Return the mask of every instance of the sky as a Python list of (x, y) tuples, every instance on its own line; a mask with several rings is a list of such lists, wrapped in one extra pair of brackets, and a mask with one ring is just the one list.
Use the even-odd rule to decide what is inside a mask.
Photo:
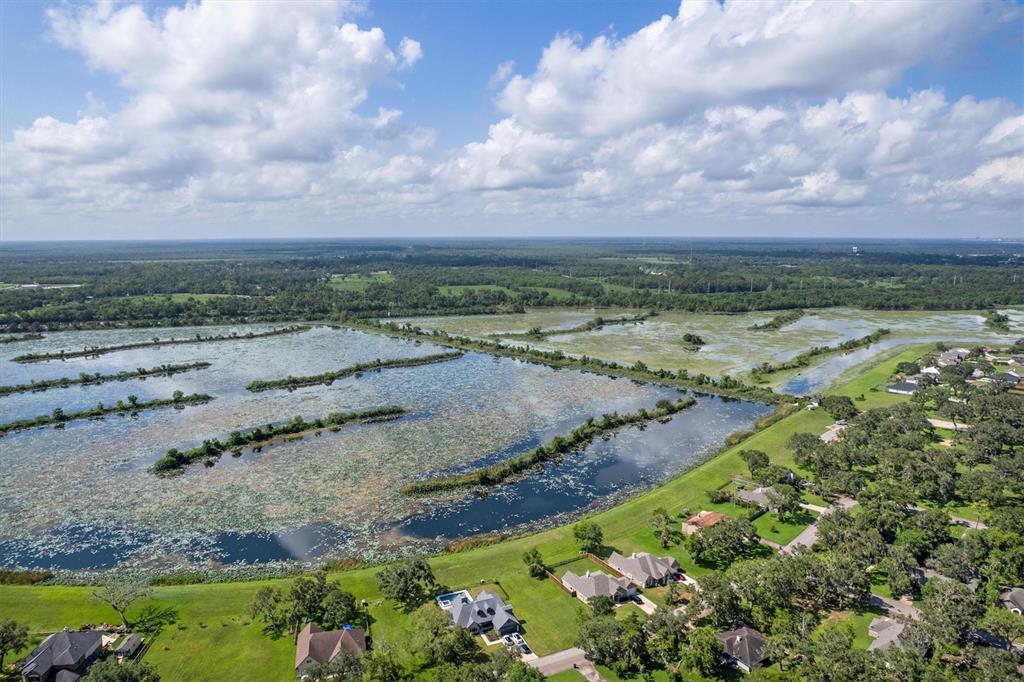
[(49, 2), (0, 2), (0, 240), (66, 239), (426, 236), (561, 236), (1024, 237), (1024, 5), (1013, 1), (791, 2), (602, 2), (370, 2), (335, 1)]

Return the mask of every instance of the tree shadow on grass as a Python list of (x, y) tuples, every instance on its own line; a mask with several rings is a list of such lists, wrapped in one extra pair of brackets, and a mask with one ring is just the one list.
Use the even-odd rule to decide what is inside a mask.
[(177, 610), (169, 606), (161, 606), (151, 605), (144, 608), (133, 622), (133, 630), (152, 636), (156, 636), (166, 627), (178, 621), (178, 614)]

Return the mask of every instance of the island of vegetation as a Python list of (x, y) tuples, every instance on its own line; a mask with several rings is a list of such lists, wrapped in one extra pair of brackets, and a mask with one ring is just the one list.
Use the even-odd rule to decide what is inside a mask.
[(582, 324), (567, 329), (555, 328), (544, 329), (540, 327), (534, 327), (525, 333), (517, 334), (502, 334), (492, 335), (492, 337), (499, 337), (519, 339), (534, 339), (538, 340), (557, 335), (580, 333), (595, 331), (607, 326), (627, 324), (638, 324), (657, 314), (654, 310), (641, 315), (625, 316), (610, 318), (604, 318), (599, 316)]
[(51, 360), (63, 360), (84, 357), (92, 357), (115, 352), (144, 348), (248, 339), (253, 339), (308, 331), (312, 327), (308, 325), (291, 325), (291, 326), (260, 332), (236, 333), (204, 336), (197, 333), (194, 337), (179, 339), (162, 339), (155, 337), (149, 341), (108, 346), (85, 347), (80, 351), (69, 351), (61, 350), (56, 352), (40, 353), (32, 353), (16, 356), (11, 360), (21, 363), (43, 362)]
[(706, 344), (704, 338), (696, 334), (687, 332), (683, 334), (682, 339), (681, 338), (683, 349), (691, 351), (697, 351)]
[(183, 452), (173, 448), (169, 449), (166, 455), (154, 463), (152, 471), (160, 475), (167, 475), (180, 472), (196, 461), (203, 460), (211, 463), (229, 449), (240, 454), (243, 447), (260, 448), (279, 440), (291, 440), (328, 430), (335, 431), (348, 424), (377, 422), (395, 419), (407, 413), (407, 409), (397, 406), (384, 406), (355, 412), (332, 413), (325, 417), (308, 421), (299, 415), (281, 425), (268, 425), (245, 432), (233, 431), (225, 441), (214, 439), (204, 440), (202, 445)]
[(802, 318), (807, 313), (801, 309), (794, 310), (782, 312), (766, 322), (749, 326), (747, 330), (756, 331), (776, 331)]
[(547, 443), (499, 463), (479, 468), (465, 473), (442, 476), (412, 483), (402, 487), (402, 493), (409, 495), (418, 495), (467, 487), (497, 485), (542, 463), (556, 459), (565, 454), (582, 448), (589, 444), (597, 437), (626, 426), (646, 424), (651, 421), (665, 419), (696, 404), (696, 398), (687, 396), (673, 402), (666, 399), (658, 401), (655, 408), (649, 411), (643, 408), (636, 412), (621, 415), (617, 413), (603, 415), (601, 419), (591, 417), (567, 436), (556, 436)]
[(1010, 331), (1009, 325), (1010, 317), (997, 311), (993, 310), (987, 312), (985, 315), (985, 326), (995, 331), (1008, 332)]
[(66, 412), (61, 408), (55, 408), (51, 414), (0, 424), (0, 437), (10, 432), (44, 426), (54, 425), (59, 428), (69, 421), (100, 418), (110, 414), (133, 415), (141, 411), (169, 407), (179, 408), (184, 406), (202, 404), (213, 400), (212, 396), (205, 394), (184, 394), (180, 391), (175, 391), (172, 398), (156, 399), (140, 403), (135, 395), (128, 396), (127, 401), (119, 401), (113, 405), (104, 405), (101, 401), (93, 408), (76, 412)]
[(772, 404), (792, 400), (791, 396), (776, 393), (767, 387), (749, 385), (728, 375), (715, 378), (702, 373), (692, 375), (684, 368), (677, 371), (650, 368), (640, 360), (628, 367), (618, 363), (584, 355), (579, 357), (569, 356), (558, 350), (550, 351), (461, 336), (452, 335), (443, 330), (426, 331), (417, 326), (392, 322), (369, 324), (349, 323), (354, 328), (381, 333), (397, 338), (428, 340), (434, 344), (514, 358), (528, 362), (556, 368), (571, 367), (581, 371), (645, 381), (671, 387)]
[(778, 364), (764, 363), (753, 368), (750, 374), (758, 381), (762, 381), (764, 376), (783, 371), (807, 367), (814, 358), (819, 356), (849, 351), (859, 348), (869, 346), (890, 333), (887, 328), (881, 328), (872, 333), (860, 338), (848, 340), (833, 346), (817, 346), (801, 353), (789, 360)]
[(6, 344), (24, 341), (40, 340), (44, 338), (44, 334), (34, 333), (28, 333), (24, 334), (13, 334), (0, 336), (0, 344)]
[(410, 367), (444, 362), (462, 357), (464, 354), (461, 350), (418, 357), (386, 360), (377, 359), (371, 362), (355, 364), (338, 370), (330, 371), (315, 375), (294, 377), (290, 376), (284, 378), (271, 380), (255, 380), (249, 383), (246, 388), (252, 392), (258, 392), (279, 389), (295, 390), (297, 388), (319, 384), (330, 385), (336, 380), (370, 371), (378, 371), (391, 368)]
[(114, 374), (88, 373), (80, 373), (78, 377), (66, 377), (36, 381), (24, 384), (0, 386), (0, 396), (24, 392), (40, 392), (55, 388), (63, 388), (75, 385), (91, 385), (114, 381), (124, 381), (132, 379), (156, 376), (168, 376), (178, 373), (208, 368), (212, 364), (204, 361), (180, 364), (165, 364), (151, 368), (139, 368), (135, 370), (123, 371)]

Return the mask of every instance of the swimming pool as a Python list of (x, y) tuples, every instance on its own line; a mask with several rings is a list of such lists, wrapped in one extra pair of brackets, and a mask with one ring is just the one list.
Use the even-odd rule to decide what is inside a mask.
[(462, 590), (456, 592), (446, 593), (436, 597), (436, 601), (441, 608), (447, 610), (454, 606), (452, 605), (463, 598), (467, 599), (471, 599), (470, 593), (466, 590)]

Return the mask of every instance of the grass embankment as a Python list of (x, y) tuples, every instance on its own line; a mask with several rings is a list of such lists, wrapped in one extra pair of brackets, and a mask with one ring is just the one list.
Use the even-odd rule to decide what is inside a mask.
[(181, 407), (206, 403), (214, 399), (211, 395), (203, 394), (191, 394), (173, 398), (155, 399), (144, 402), (130, 402), (118, 401), (115, 405), (107, 406), (100, 403), (93, 408), (76, 412), (66, 413), (60, 408), (56, 408), (52, 414), (23, 419), (8, 423), (0, 424), (0, 436), (19, 430), (52, 425), (61, 426), (67, 422), (78, 420), (100, 418), (110, 414), (134, 414), (141, 411), (169, 407)]
[(336, 431), (344, 426), (355, 423), (367, 423), (394, 419), (407, 413), (407, 409), (397, 406), (386, 406), (354, 412), (332, 413), (324, 418), (307, 421), (300, 415), (288, 422), (275, 426), (258, 427), (248, 432), (233, 431), (225, 442), (215, 439), (205, 440), (201, 446), (183, 452), (173, 448), (163, 457), (154, 463), (152, 470), (159, 475), (166, 475), (178, 472), (186, 468), (195, 461), (215, 459), (228, 450), (235, 450), (240, 454), (242, 447), (263, 447), (278, 440), (297, 438), (328, 430)]
[(0, 386), (0, 396), (23, 392), (40, 392), (55, 388), (63, 388), (75, 385), (91, 385), (114, 381), (124, 381), (132, 379), (159, 376), (169, 376), (178, 373), (207, 368), (212, 364), (203, 361), (183, 364), (167, 364), (152, 368), (140, 368), (136, 370), (126, 371), (106, 375), (98, 373), (92, 374), (82, 373), (77, 377), (67, 377), (37, 381), (33, 381), (27, 384)]
[(0, 345), (18, 342), (27, 341), (40, 340), (44, 338), (44, 334), (34, 333), (28, 333), (19, 335), (15, 334), (5, 335), (0, 336)]
[(592, 417), (576, 428), (567, 436), (556, 436), (547, 443), (499, 463), (460, 474), (447, 475), (416, 482), (403, 486), (402, 493), (408, 495), (416, 495), (475, 486), (490, 486), (499, 484), (536, 466), (586, 446), (599, 436), (626, 426), (644, 424), (654, 420), (665, 419), (696, 404), (696, 398), (684, 397), (675, 401), (661, 400), (651, 412), (645, 409), (621, 415), (617, 413), (603, 415), (599, 421)]
[[(153, 597), (131, 608), (129, 618), (137, 618), (145, 609), (168, 608), (176, 612), (176, 621), (157, 636), (144, 659), (155, 666), (165, 682), (240, 679), (256, 682), (277, 682), (294, 677), (294, 641), (290, 638), (268, 639), (246, 613), (254, 593), (263, 585), (287, 586), (287, 580), (203, 584), (154, 588)], [(740, 518), (750, 511), (728, 503), (711, 503), (706, 492), (748, 472), (738, 452), (754, 448), (768, 453), (772, 463), (794, 467), (792, 453), (785, 445), (792, 434), (800, 432), (822, 433), (832, 420), (824, 410), (794, 412), (737, 445), (659, 487), (591, 518), (603, 528), (607, 547), (626, 555), (637, 550), (676, 557), (686, 574), (700, 577), (712, 569), (694, 562), (681, 542), (662, 550), (651, 524), (652, 511), (661, 507), (676, 519), (702, 509), (717, 510)], [(523, 624), (528, 643), (541, 656), (574, 646), (579, 626), (578, 613), (583, 606), (551, 581), (529, 578), (520, 558), (525, 549), (537, 547), (549, 565), (579, 556), (571, 525), (458, 553), (433, 557), (429, 561), (439, 581), (453, 588), (476, 586), (483, 580), (500, 583)], [(28, 626), (37, 643), (45, 633), (89, 623), (109, 622), (116, 619), (112, 610), (91, 600), (89, 587), (0, 585), (0, 613)], [(410, 642), (413, 629), (408, 618), (391, 602), (383, 599), (373, 578), (379, 567), (366, 567), (331, 574), (344, 588), (369, 603), (371, 633), (376, 644), (390, 643), (407, 663), (414, 665)], [(908, 349), (866, 370), (854, 380), (825, 393), (866, 397), (857, 406), (866, 410), (908, 398), (870, 389), (883, 387), (899, 362), (916, 360), (931, 344)], [(10, 656), (11, 660), (27, 653), (27, 648)]]
[(764, 323), (751, 325), (747, 329), (753, 331), (775, 331), (802, 318), (806, 313), (804, 310), (798, 309), (781, 313)]
[(61, 350), (56, 352), (40, 353), (32, 353), (16, 356), (11, 360), (21, 363), (43, 362), (51, 360), (64, 360), (85, 357), (92, 357), (115, 352), (145, 348), (176, 345), (204, 343), (261, 338), (286, 334), (302, 332), (312, 328), (308, 325), (293, 325), (286, 327), (274, 329), (264, 332), (251, 332), (244, 334), (234, 333), (230, 334), (203, 336), (199, 334), (192, 338), (178, 339), (161, 339), (155, 338), (149, 341), (126, 344), (107, 346), (88, 347), (80, 351), (69, 351)]
[(370, 371), (379, 371), (383, 369), (418, 366), (444, 362), (462, 357), (465, 354), (461, 351), (455, 351), (413, 358), (384, 360), (378, 359), (368, 363), (360, 363), (337, 370), (326, 372), (316, 375), (294, 377), (290, 376), (284, 378), (271, 380), (254, 380), (245, 387), (252, 392), (258, 392), (279, 389), (286, 389), (290, 391), (300, 387), (323, 384), (330, 385), (336, 380)]
[(598, 330), (606, 326), (619, 325), (634, 323), (640, 323), (657, 314), (653, 311), (641, 315), (606, 318), (599, 316), (579, 325), (569, 328), (555, 328), (545, 329), (536, 327), (524, 333), (516, 334), (502, 334), (490, 335), (495, 338), (499, 337), (515, 339), (531, 340), (542, 340), (550, 336), (579, 333), (584, 333)]
[(442, 330), (425, 331), (418, 327), (393, 323), (360, 324), (348, 323), (351, 328), (378, 333), (383, 333), (393, 337), (426, 341), (438, 345), (508, 357), (556, 368), (573, 368), (580, 371), (638, 380), (671, 387), (771, 404), (792, 400), (791, 396), (776, 393), (767, 387), (749, 385), (727, 375), (716, 378), (702, 374), (690, 375), (686, 369), (676, 371), (648, 368), (642, 361), (628, 367), (615, 362), (586, 356), (576, 357), (567, 355), (560, 351), (546, 351), (534, 348), (504, 344), (499, 342), (452, 335)]
[(779, 372), (807, 367), (814, 358), (824, 355), (851, 351), (863, 347), (869, 346), (890, 333), (887, 328), (881, 328), (863, 337), (849, 340), (833, 346), (817, 346), (801, 353), (789, 360), (778, 364), (765, 363), (755, 367), (751, 370), (751, 374), (755, 381), (761, 381), (763, 377)]

